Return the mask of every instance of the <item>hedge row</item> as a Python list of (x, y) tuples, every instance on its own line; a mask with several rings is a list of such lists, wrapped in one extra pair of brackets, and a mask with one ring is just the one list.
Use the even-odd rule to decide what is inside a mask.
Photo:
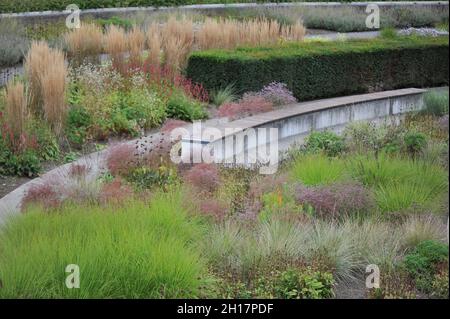
[[(214, 0), (0, 0), (0, 13), (25, 12), (55, 10), (63, 10), (70, 4), (77, 4), (82, 9), (103, 8), (126, 7), (153, 6), (159, 7), (162, 6), (172, 6), (198, 4), (215, 4), (220, 3), (224, 4), (231, 3), (252, 3), (256, 2), (260, 3), (267, 2), (326, 2), (330, 0), (304, 0), (302, 1), (294, 0)], [(334, 2), (351, 2), (348, 0), (337, 0)], [(402, 1), (400, 0), (380, 0), (383, 1)], [(428, 2), (433, 0), (424, 0)]]
[(412, 87), (426, 87), (448, 85), (449, 79), (449, 37), (430, 38), (402, 37), (397, 39), (385, 39), (321, 42), (312, 42), (296, 43), (266, 48), (242, 48), (230, 51), (226, 50), (197, 51), (190, 56), (186, 72), (189, 78), (204, 85), (208, 90), (217, 89), (233, 83), (238, 92), (257, 91), (272, 81), (285, 82), (299, 100), (306, 100), (375, 91)]

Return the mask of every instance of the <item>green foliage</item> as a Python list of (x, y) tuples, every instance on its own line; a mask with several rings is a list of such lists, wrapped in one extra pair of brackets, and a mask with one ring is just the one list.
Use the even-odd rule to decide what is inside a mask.
[(293, 270), (295, 269), (290, 269), (281, 273), (277, 278), (274, 285), (274, 294), (276, 298), (291, 299), (310, 299), (333, 298), (333, 290), (334, 280), (332, 274), (327, 272), (313, 271), (310, 268), (303, 271)]
[(97, 22), (101, 27), (106, 28), (111, 25), (113, 25), (124, 28), (125, 29), (130, 29), (134, 26), (130, 20), (121, 18), (122, 17), (114, 16), (107, 19), (98, 19), (94, 20), (96, 24)]
[(239, 48), (235, 50), (214, 50), (195, 52), (190, 56), (186, 72), (188, 77), (195, 82), (200, 83), (208, 90), (234, 83), (237, 92), (258, 91), (267, 84), (275, 81), (285, 83), (298, 100), (305, 100), (367, 92), (382, 85), (383, 90), (411, 87), (439, 86), (448, 84), (448, 38), (408, 37), (400, 37), (393, 39), (382, 39), (297, 43), (293, 43), (261, 48)]
[[(309, 207), (303, 207), (296, 204), (295, 199), (293, 195), (286, 186), (285, 187), (278, 189), (275, 191), (263, 194), (261, 200), (263, 206), (258, 215), (259, 220), (262, 222), (269, 222), (270, 220), (278, 215), (278, 217), (283, 217), (284, 214), (291, 214), (298, 215), (302, 214), (307, 213), (311, 215), (313, 213)], [(305, 213), (304, 208), (309, 209)]]
[(226, 277), (218, 281), (217, 292), (218, 296), (222, 298), (262, 298), (266, 299), (270, 298), (285, 299), (314, 299), (333, 298), (334, 294), (333, 290), (335, 281), (331, 272), (315, 271), (308, 267), (305, 268), (289, 268), (283, 271), (277, 270), (271, 272), (267, 274), (260, 274), (249, 283), (247, 284), (239, 280)]
[(380, 31), (380, 35), (382, 38), (389, 39), (393, 39), (397, 37), (398, 37), (398, 35), (396, 29), (391, 27), (386, 27), (388, 28), (384, 28)]
[(346, 145), (350, 150), (359, 153), (379, 152), (384, 146), (386, 137), (388, 132), (385, 126), (378, 126), (372, 122), (353, 122), (346, 126), (343, 135), (346, 141)]
[(136, 121), (139, 126), (143, 128), (151, 128), (160, 125), (165, 119), (166, 114), (165, 113), (163, 101), (153, 92), (147, 90), (133, 89), (123, 95), (120, 107), (121, 112), (125, 115), (126, 119), (130, 121)]
[(350, 174), (362, 183), (375, 189), (376, 200), (381, 211), (386, 212), (398, 212), (412, 207), (416, 205), (422, 206), (431, 205), (433, 200), (441, 196), (446, 189), (447, 185), (447, 176), (445, 172), (441, 167), (423, 162), (419, 160), (405, 159), (398, 157), (381, 154), (377, 157), (373, 156), (357, 156), (347, 159), (347, 169)]
[(442, 116), (449, 113), (449, 96), (448, 92), (441, 93), (431, 91), (433, 92), (427, 92), (424, 96), (425, 109), (421, 112), (437, 116)]
[(2, 146), (0, 140), (0, 174), (9, 175), (14, 175), (30, 177), (34, 177), (38, 175), (41, 170), (41, 162), (38, 156), (34, 150), (29, 149), (17, 154), (14, 154), (7, 149)]
[(448, 268), (448, 258), (449, 250), (448, 245), (432, 240), (427, 240), (418, 244), (412, 252), (405, 256), (404, 263), (404, 267), (415, 281), (418, 288), (424, 292), (429, 293), (432, 291), (434, 278), (438, 271), (438, 266), (443, 263), (447, 263), (447, 270)]
[(423, 151), (427, 143), (427, 136), (423, 133), (410, 131), (412, 132), (407, 132), (404, 138), (404, 142), (408, 152), (412, 155), (415, 155)]
[(88, 129), (92, 123), (92, 119), (90, 115), (87, 110), (80, 106), (71, 106), (67, 114), (66, 133), (68, 140), (76, 145), (81, 146), (84, 144), (88, 136)]
[(331, 159), (319, 154), (301, 156), (295, 160), (291, 169), (290, 170), (290, 174), (292, 178), (308, 186), (329, 184), (341, 180), (345, 177), (345, 165), (343, 161), (339, 159)]
[(37, 123), (33, 123), (31, 130), (31, 134), (36, 137), (37, 143), (38, 144), (37, 155), (41, 160), (46, 161), (55, 160), (59, 159), (60, 155), (60, 149), (58, 141), (49, 127), (43, 123), (39, 122)]
[[(0, 277), (2, 281), (1, 298), (190, 298), (199, 297), (207, 271), (198, 252), (192, 247), (192, 243), (200, 238), (203, 230), (198, 221), (188, 217), (179, 192), (174, 191), (166, 194), (154, 194), (150, 205), (139, 201), (130, 202), (122, 206), (66, 206), (55, 214), (44, 213), (38, 209), (33, 209), (10, 220), (0, 234), (2, 245), (0, 256)], [(65, 285), (66, 276), (65, 269), (70, 263), (80, 266), (81, 278), (79, 289), (68, 289)]]
[(342, 153), (345, 147), (343, 138), (339, 136), (333, 132), (329, 131), (315, 131), (310, 134), (306, 139), (305, 144), (306, 142), (306, 149), (313, 152), (322, 151), (330, 157), (334, 157)]
[(64, 155), (63, 160), (64, 163), (69, 163), (74, 161), (78, 159), (81, 155), (79, 152), (69, 152)]
[(181, 92), (175, 91), (170, 97), (167, 104), (167, 108), (166, 112), (168, 118), (172, 118), (186, 121), (190, 121), (202, 119), (206, 118), (207, 114), (201, 102), (189, 98)]
[(126, 180), (131, 183), (139, 190), (151, 189), (152, 187), (157, 186), (161, 188), (165, 188), (176, 180), (176, 173), (173, 168), (162, 166), (156, 169), (144, 166), (134, 169), (126, 176)]
[(448, 299), (449, 297), (449, 282), (448, 269), (445, 270), (437, 274), (436, 274), (432, 283), (432, 294), (435, 298), (436, 297), (444, 299)]
[(112, 92), (102, 93), (81, 90), (74, 85), (70, 92), (69, 101), (72, 105), (69, 110), (67, 122), (67, 128), (66, 132), (70, 141), (77, 145), (82, 145), (88, 139), (92, 137), (97, 138), (104, 138), (112, 134), (122, 134), (126, 135), (137, 136), (142, 129), (146, 129), (158, 126), (165, 120), (166, 116), (165, 106), (164, 102), (156, 93), (144, 88), (132, 88), (128, 91), (113, 90)]

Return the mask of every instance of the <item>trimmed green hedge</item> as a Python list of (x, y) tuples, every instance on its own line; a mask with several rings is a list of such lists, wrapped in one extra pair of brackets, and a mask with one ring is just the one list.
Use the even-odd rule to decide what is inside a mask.
[(186, 72), (188, 77), (194, 81), (202, 84), (209, 90), (220, 88), (233, 83), (238, 92), (257, 91), (269, 83), (275, 81), (286, 83), (289, 88), (299, 100), (306, 100), (374, 91), (413, 87), (426, 87), (448, 85), (449, 74), (449, 37), (432, 38), (400, 37), (395, 39), (384, 39), (294, 43), (265, 48), (241, 48), (234, 50), (215, 50), (195, 52), (190, 56)]
[[(305, 0), (301, 1), (291, 0), (218, 0), (0, 0), (0, 13), (23, 12), (55, 10), (64, 10), (68, 5), (73, 3), (78, 5), (82, 9), (103, 8), (126, 7), (153, 6), (159, 7), (162, 6), (173, 6), (197, 4), (216, 4), (220, 3), (224, 4), (231, 3), (252, 3), (256, 2), (260, 3), (269, 2), (325, 2), (330, 0)], [(336, 2), (351, 2), (346, 0), (336, 0)], [(383, 1), (393, 1), (391, 0), (380, 0)], [(433, 0), (424, 0), (428, 2)], [(400, 0), (392, 0), (395, 1), (402, 1)]]

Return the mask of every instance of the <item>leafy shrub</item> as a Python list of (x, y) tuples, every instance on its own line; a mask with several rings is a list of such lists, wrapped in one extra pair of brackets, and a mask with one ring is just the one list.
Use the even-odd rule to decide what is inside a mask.
[[(205, 276), (207, 270), (198, 253), (192, 246), (202, 233), (202, 227), (196, 220), (188, 217), (178, 192), (154, 195), (150, 204), (136, 201), (128, 202), (126, 206), (111, 205), (107, 206), (85, 205), (77, 206), (69, 205), (60, 210), (58, 214), (45, 214), (40, 209), (35, 209), (10, 221), (0, 234), (3, 247), (0, 256), (0, 274), (3, 286), (0, 292), (1, 298), (125, 298), (191, 298), (200, 297), (202, 287), (206, 285)], [(66, 277), (63, 267), (73, 262), (82, 269), (81, 289), (67, 289), (63, 284)], [(19, 270), (16, 265), (22, 265)]]
[(36, 138), (37, 143), (37, 147), (36, 152), (39, 159), (44, 161), (55, 160), (59, 159), (60, 153), (60, 149), (59, 144), (57, 139), (48, 126), (41, 122), (37, 122), (32, 125), (30, 129), (30, 133)]
[[(188, 77), (204, 86), (208, 90), (233, 83), (238, 93), (249, 91), (257, 92), (270, 82), (277, 81), (285, 83), (299, 101), (373, 91), (374, 89), (385, 90), (414, 86), (419, 87), (444, 85), (448, 83), (448, 38), (410, 37), (400, 37), (395, 39), (383, 39), (321, 42), (311, 43), (293, 43), (265, 48), (239, 48), (235, 50), (213, 50), (196, 52), (190, 55), (186, 72)], [(391, 61), (399, 61), (393, 67)]]
[(274, 294), (276, 298), (293, 299), (314, 299), (329, 298), (333, 297), (333, 290), (334, 280), (331, 273), (317, 271), (313, 271), (310, 269), (306, 269), (302, 271), (290, 269), (280, 273), (274, 284)]
[(314, 152), (319, 151), (323, 151), (329, 156), (334, 157), (342, 153), (345, 147), (344, 140), (333, 132), (329, 131), (317, 131), (312, 133), (305, 139), (306, 146), (306, 150)]
[(289, 268), (286, 270), (275, 270), (268, 274), (262, 273), (248, 283), (237, 280), (230, 275), (222, 277), (216, 290), (218, 290), (218, 295), (223, 298), (254, 298), (258, 299), (262, 298), (267, 299), (271, 298), (286, 299), (315, 299), (334, 298), (334, 292), (333, 290), (335, 282), (333, 276), (330, 272), (315, 270), (309, 267), (307, 268)]
[(431, 292), (434, 278), (437, 272), (439, 264), (446, 263), (448, 269), (448, 257), (449, 251), (448, 245), (436, 241), (428, 240), (418, 244), (412, 252), (405, 256), (404, 263), (405, 268), (415, 281), (418, 288), (423, 291), (428, 293)]
[(370, 193), (362, 185), (355, 183), (342, 183), (328, 186), (310, 187), (305, 187), (301, 186), (296, 189), (296, 200), (305, 205), (310, 205), (318, 216), (324, 218), (335, 219), (343, 216), (347, 216), (353, 214), (362, 213), (367, 214), (373, 207), (373, 200)]
[(408, 276), (408, 275), (404, 270), (399, 267), (395, 267), (392, 269), (387, 269), (382, 272), (383, 273), (382, 280), (380, 280), (380, 287), (372, 289), (368, 292), (368, 297), (374, 299), (416, 299), (416, 293), (414, 284)]
[(421, 112), (431, 114), (437, 116), (442, 116), (449, 113), (449, 97), (448, 93), (443, 93), (435, 92), (431, 91), (433, 92), (427, 92), (424, 97), (424, 99), (425, 109)]
[(41, 170), (41, 162), (38, 156), (34, 150), (30, 149), (24, 151), (19, 153), (13, 153), (6, 149), (1, 150), (2, 148), (0, 143), (0, 153), (1, 151), (0, 160), (1, 167), (0, 172), (1, 174), (10, 175), (16, 175), (20, 176), (33, 177), (38, 175)]
[(136, 121), (139, 127), (146, 128), (156, 127), (164, 121), (166, 115), (165, 112), (165, 107), (163, 101), (153, 92), (146, 90), (132, 89), (124, 95), (120, 107), (127, 120), (132, 121)]
[(188, 97), (182, 93), (175, 91), (170, 97), (167, 103), (167, 108), (166, 112), (168, 117), (185, 121), (190, 121), (202, 119), (208, 117), (201, 103)]
[(424, 134), (420, 132), (407, 132), (404, 138), (405, 145), (407, 149), (408, 153), (412, 154), (410, 155), (415, 155), (422, 151), (425, 147), (427, 143), (427, 136)]
[(90, 115), (84, 107), (78, 106), (72, 106), (69, 110), (67, 116), (66, 133), (69, 141), (79, 146), (84, 144), (88, 136), (88, 129), (92, 123), (92, 119)]
[(353, 122), (346, 126), (343, 135), (346, 141), (346, 145), (350, 150), (361, 153), (372, 152), (381, 150), (385, 143), (386, 136), (388, 132), (385, 126), (378, 126), (373, 122), (367, 122)]
[(176, 173), (172, 168), (162, 165), (157, 168), (153, 168), (145, 166), (135, 168), (130, 170), (127, 174), (125, 179), (133, 185), (139, 190), (151, 189), (153, 186), (157, 186), (161, 188), (161, 189), (165, 189), (167, 185), (173, 182), (176, 178)]
[(310, 213), (304, 210), (302, 206), (297, 204), (291, 190), (286, 186), (284, 187), (279, 187), (274, 191), (266, 193), (261, 196), (261, 209), (258, 216), (259, 220), (263, 222), (268, 222), (277, 218), (282, 219), (287, 219), (300, 220), (306, 218), (305, 213)]
[(449, 297), (449, 281), (448, 268), (436, 274), (432, 283), (432, 296), (433, 296), (444, 299), (448, 299)]

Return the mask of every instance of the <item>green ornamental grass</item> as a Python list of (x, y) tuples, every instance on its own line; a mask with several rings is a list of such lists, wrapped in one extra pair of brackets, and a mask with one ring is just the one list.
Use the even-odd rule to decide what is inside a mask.
[[(202, 226), (196, 221), (188, 218), (186, 210), (182, 208), (180, 194), (174, 191), (167, 194), (158, 194), (153, 197), (150, 205), (135, 200), (121, 207), (69, 206), (56, 213), (45, 214), (37, 209), (32, 210), (10, 221), (0, 234), (0, 277), (3, 286), (0, 290), (0, 298), (190, 298), (198, 296), (202, 280), (198, 279), (206, 274), (206, 270), (198, 252), (192, 248), (191, 243), (202, 233)], [(80, 270), (80, 289), (68, 289), (64, 283), (68, 274), (65, 270), (68, 264), (77, 264)]]

